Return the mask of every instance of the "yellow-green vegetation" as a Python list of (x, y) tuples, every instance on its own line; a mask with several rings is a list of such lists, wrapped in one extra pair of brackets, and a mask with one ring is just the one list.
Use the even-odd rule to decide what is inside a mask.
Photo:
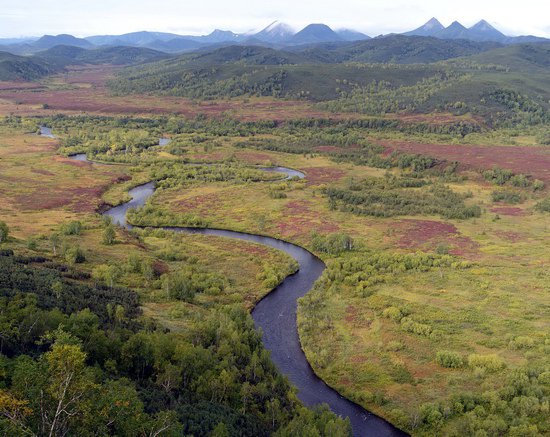
[[(47, 121), (61, 131), (62, 153), (88, 152), (89, 157), (121, 165), (83, 164), (79, 174), (70, 174), (71, 165), (58, 158), (61, 177), (55, 183), (68, 184), (68, 178), (99, 178), (105, 172), (120, 172), (120, 184), (98, 191), (97, 206), (104, 200), (116, 205), (130, 187), (154, 178), (159, 189), (144, 207), (130, 212), (128, 221), (139, 226), (208, 226), (276, 236), (302, 245), (319, 255), (329, 266), (315, 288), (300, 302), (298, 316), (300, 336), (305, 353), (319, 376), (346, 396), (415, 435), (535, 435), (548, 433), (549, 275), (548, 198), (543, 181), (532, 175), (500, 167), (473, 168), (415, 153), (388, 153), (375, 141), (384, 129), (357, 124), (300, 120), (281, 125), (268, 122), (242, 123), (230, 120), (179, 120), (172, 118), (128, 120), (107, 117), (90, 119), (61, 117)], [(196, 327), (198, 317), (208, 317), (214, 309), (235, 305), (248, 309), (296, 267), (286, 256), (259, 246), (212, 237), (180, 234), (144, 228), (129, 232), (117, 229), (113, 237), (110, 226), (91, 211), (76, 210), (71, 204), (41, 209), (32, 215), (33, 223), (12, 203), (17, 219), (5, 220), (14, 238), (9, 244), (25, 253), (57, 258), (92, 276), (87, 281), (132, 288), (141, 296), (144, 313), (172, 331), (184, 333)], [(299, 169), (306, 179), (283, 180), (280, 175), (263, 173), (256, 167), (273, 164)], [(21, 142), (31, 138), (12, 120), (3, 129)], [(152, 145), (153, 139), (169, 133), (174, 143), (164, 148)], [(53, 160), (55, 143), (39, 139), (50, 146), (41, 159)], [(127, 138), (133, 147), (124, 147)]]
[[(349, 424), (323, 408), (307, 411), (297, 399), (295, 391), (272, 364), (247, 310), (296, 268), (295, 262), (283, 253), (251, 243), (205, 236), (179, 235), (167, 231), (146, 229), (130, 231), (117, 227), (97, 214), (107, 188), (134, 175), (125, 187), (140, 183), (144, 169), (76, 162), (56, 155), (57, 141), (35, 136), (35, 122), (29, 122), (30, 129), (3, 126), (0, 133), (1, 163), (0, 190), (3, 194), (0, 212), (0, 323), (2, 330), (0, 409), (0, 435), (52, 434), (101, 435), (209, 435), (217, 432), (268, 436), (278, 431), (284, 436), (298, 428), (314, 429), (322, 435), (349, 435)], [(107, 193), (110, 203), (119, 203), (126, 193), (116, 186)]]

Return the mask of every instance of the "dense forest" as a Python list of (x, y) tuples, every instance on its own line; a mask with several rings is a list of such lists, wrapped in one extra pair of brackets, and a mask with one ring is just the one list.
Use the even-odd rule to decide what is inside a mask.
[[(323, 409), (312, 411), (304, 409), (297, 400), (293, 390), (272, 364), (249, 315), (239, 307), (228, 307), (213, 311), (206, 318), (196, 321), (193, 329), (181, 334), (173, 334), (140, 316), (137, 294), (127, 289), (98, 284), (84, 285), (72, 278), (80, 278), (78, 270), (40, 258), (24, 258), (4, 250), (0, 257), (2, 342), (1, 347), (0, 429), (4, 435), (182, 435), (296, 435), (310, 432), (322, 436), (349, 435), (348, 425)], [(190, 288), (203, 287), (200, 283)]]

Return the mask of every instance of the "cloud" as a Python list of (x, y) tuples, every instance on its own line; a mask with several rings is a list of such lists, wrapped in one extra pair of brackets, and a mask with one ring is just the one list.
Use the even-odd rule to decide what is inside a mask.
[(339, 0), (303, 0), (257, 1), (251, 4), (248, 0), (203, 0), (198, 3), (178, 0), (157, 0), (153, 2), (142, 0), (24, 0), (24, 7), (18, 6), (22, 2), (3, 5), (0, 15), (1, 22), (0, 37), (52, 33), (71, 33), (80, 36), (105, 33), (116, 34), (140, 30), (150, 30), (200, 34), (209, 33), (215, 28), (231, 29), (237, 32), (244, 32), (254, 29), (260, 30), (274, 20), (283, 21), (298, 29), (312, 22), (322, 22), (336, 28), (346, 27), (363, 31), (371, 35), (394, 32), (402, 32), (419, 26), (434, 15), (447, 25), (456, 19), (469, 26), (483, 18), (514, 34), (535, 33), (544, 36), (550, 36), (548, 20), (550, 6), (542, 6), (539, 0), (522, 0), (521, 4), (496, 0), (461, 0), (459, 9), (453, 3), (436, 0), (392, 0)]

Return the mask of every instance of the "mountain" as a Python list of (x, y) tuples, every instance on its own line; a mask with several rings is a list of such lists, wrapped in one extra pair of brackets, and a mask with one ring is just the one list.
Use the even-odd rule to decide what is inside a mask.
[(38, 79), (47, 75), (55, 73), (59, 71), (59, 69), (47, 63), (46, 61), (32, 57), (20, 56), (5, 52), (0, 52), (0, 80), (25, 80), (29, 81)]
[(432, 18), (422, 26), (412, 31), (404, 33), (404, 35), (409, 36), (436, 36), (438, 32), (442, 32), (445, 28), (436, 18)]
[(22, 37), (24, 38), (0, 38), (0, 46), (6, 45), (30, 43), (37, 40), (39, 38), (26, 37)]
[(289, 42), (296, 45), (301, 44), (310, 44), (326, 42), (339, 41), (343, 41), (343, 38), (333, 31), (329, 26), (322, 24), (310, 24), (303, 29), (292, 37)]
[(550, 41), (545, 43), (519, 44), (509, 45), (499, 48), (474, 55), (468, 58), (479, 64), (484, 64), (503, 65), (515, 71), (520, 71), (532, 73), (537, 72), (548, 74), (548, 69), (550, 69)]
[[(187, 65), (191, 66), (210, 67), (217, 65), (236, 63), (243, 65), (276, 65), (299, 64), (306, 62), (300, 55), (280, 50), (256, 46), (248, 46), (232, 45), (234, 46), (223, 47), (213, 51), (209, 50), (195, 54), (186, 55), (185, 59)], [(166, 64), (171, 63), (169, 59)]]
[(456, 21), (446, 28), (434, 17), (422, 26), (414, 30), (401, 34), (407, 36), (429, 36), (444, 39), (462, 39), (481, 42), (496, 42), (506, 44), (531, 43), (536, 42), (545, 42), (549, 39), (533, 36), (525, 36), (511, 37), (507, 36), (494, 27), (485, 20), (480, 21), (468, 29), (457, 21)]
[(467, 28), (457, 21), (454, 21), (451, 25), (435, 33), (433, 36), (443, 39), (469, 39), (469, 32)]
[(177, 34), (160, 32), (138, 31), (140, 32), (134, 32), (121, 35), (101, 35), (84, 38), (94, 45), (132, 45), (143, 46), (158, 41), (168, 41), (177, 38), (183, 38)]
[(354, 41), (367, 40), (371, 38), (369, 36), (357, 31), (350, 29), (341, 29), (336, 32), (343, 40), (348, 41)]
[(155, 50), (167, 53), (182, 53), (191, 51), (199, 49), (205, 47), (207, 44), (192, 40), (179, 37), (180, 38), (176, 38), (168, 40), (156, 40), (152, 42), (145, 45), (145, 47)]
[(546, 43), (550, 41), (550, 39), (531, 35), (523, 35), (525, 36), (509, 37), (508, 38), (507, 43), (512, 44), (517, 44), (538, 43)]
[(373, 63), (410, 64), (417, 63), (431, 63), (459, 57), (469, 56), (503, 46), (502, 44), (490, 42), (479, 42), (464, 40), (444, 40), (432, 37), (394, 35), (362, 41), (325, 43), (309, 46), (305, 48), (297, 47), (291, 50), (312, 62), (325, 63), (344, 63), (348, 62)]
[(295, 33), (293, 29), (289, 25), (275, 21), (261, 31), (251, 36), (252, 39), (264, 42), (276, 44), (277, 43), (282, 43), (288, 41)]
[(476, 24), (468, 29), (468, 39), (479, 41), (486, 41), (507, 42), (508, 37), (489, 24), (486, 20), (481, 20)]
[(216, 29), (211, 33), (207, 35), (198, 37), (191, 37), (187, 36), (185, 38), (194, 40), (199, 42), (212, 44), (232, 42), (238, 42), (243, 40), (244, 38), (242, 35), (236, 34), (231, 31), (227, 31)]
[(33, 58), (41, 59), (58, 68), (63, 68), (68, 65), (87, 64), (135, 65), (150, 62), (158, 61), (167, 58), (167, 54), (147, 48), (122, 46), (118, 47), (103, 47), (90, 50), (73, 46), (60, 45), (38, 53)]
[(90, 48), (94, 45), (85, 39), (77, 38), (71, 35), (65, 34), (64, 34), (54, 36), (50, 35), (46, 35), (42, 37), (31, 45), (37, 49), (48, 49), (54, 47), (58, 45), (63, 45), (86, 48)]

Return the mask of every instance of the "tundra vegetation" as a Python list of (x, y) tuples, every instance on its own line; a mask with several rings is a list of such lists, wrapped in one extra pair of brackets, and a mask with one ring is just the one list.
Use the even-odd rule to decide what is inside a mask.
[[(506, 67), (480, 58), (445, 61), (427, 65), (356, 64), (360, 59), (319, 69), (307, 90), (302, 79), (313, 71), (309, 63), (251, 66), (242, 60), (205, 71), (189, 57), (125, 70), (106, 84), (104, 73), (86, 88), (59, 77), (44, 79), (39, 90), (0, 91), (0, 247), (0, 430), (7, 435), (276, 435), (349, 436), (351, 425), (323, 408), (305, 409), (293, 388), (273, 365), (249, 314), (255, 303), (297, 269), (296, 263), (282, 253), (255, 244), (202, 235), (182, 235), (157, 228), (163, 226), (215, 227), (273, 236), (299, 244), (318, 255), (328, 266), (313, 290), (298, 302), (299, 340), (315, 372), (340, 393), (414, 435), (540, 436), (550, 433), (549, 240), (548, 78), (540, 65), (524, 75), (525, 57)], [(129, 199), (129, 189), (153, 180), (158, 188), (144, 207), (129, 211), (130, 232), (104, 219), (97, 213)], [(261, 170), (280, 165), (304, 172), (304, 180)], [(36, 135), (40, 125), (52, 128), (56, 139)], [(90, 162), (71, 160), (69, 155), (84, 153)], [(160, 137), (172, 140), (160, 147)]]

